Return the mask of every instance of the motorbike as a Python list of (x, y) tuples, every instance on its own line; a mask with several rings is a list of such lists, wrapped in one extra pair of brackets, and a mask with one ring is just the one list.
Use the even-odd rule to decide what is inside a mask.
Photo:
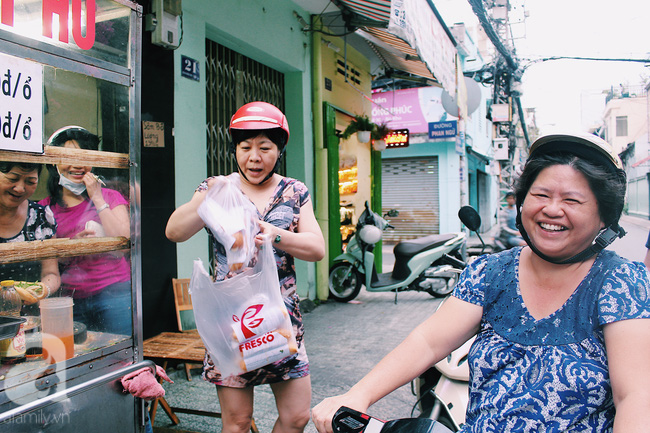
[[(395, 291), (395, 303), (398, 293), (405, 290), (424, 291), (435, 297), (445, 297), (453, 290), (459, 274), (465, 266), (463, 249), (466, 241), (466, 235), (462, 232), (426, 236), (411, 240), (399, 242), (394, 248), (395, 261), (393, 271), (385, 273), (378, 273), (375, 264), (374, 246), (381, 240), (383, 231), (394, 227), (383, 217), (372, 211), (366, 200), (365, 208), (356, 225), (356, 231), (350, 240), (344, 253), (335, 258), (329, 274), (329, 294), (332, 299), (342, 302), (347, 302), (355, 298), (360, 292), (363, 284), (369, 292)], [(391, 218), (397, 217), (400, 213), (394, 209), (383, 216)]]
[(407, 418), (387, 421), (383, 421), (379, 419), (343, 406), (336, 413), (332, 421), (333, 431), (337, 433), (451, 433), (450, 430), (434, 420), (423, 418)]
[[(412, 415), (417, 407), (420, 412), (420, 417), (435, 420), (454, 432), (459, 431), (465, 420), (466, 412), (469, 401), (469, 377), (468, 356), (470, 348), (476, 337), (472, 337), (447, 357), (439, 362), (419, 376), (412, 384), (412, 391), (418, 398), (413, 408)], [(481, 220), (476, 210), (469, 206), (464, 206), (458, 211), (459, 218), (468, 229), (476, 233), (482, 245), (479, 255), (487, 251), (487, 247), (477, 230), (481, 224)]]

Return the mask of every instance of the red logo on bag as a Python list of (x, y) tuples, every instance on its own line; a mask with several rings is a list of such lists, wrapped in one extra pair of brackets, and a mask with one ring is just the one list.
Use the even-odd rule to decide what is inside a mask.
[(260, 312), (264, 305), (262, 304), (256, 304), (248, 307), (242, 315), (241, 321), (235, 314), (232, 318), (234, 322), (240, 322), (242, 333), (246, 339), (253, 338), (256, 334), (250, 328), (256, 328), (261, 325), (265, 318), (261, 317), (256, 319), (252, 319)]

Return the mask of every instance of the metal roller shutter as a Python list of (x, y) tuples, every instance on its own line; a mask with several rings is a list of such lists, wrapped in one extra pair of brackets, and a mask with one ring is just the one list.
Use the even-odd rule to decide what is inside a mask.
[(397, 218), (391, 218), (391, 224), (396, 228), (384, 232), (384, 242), (396, 242), (439, 233), (439, 204), (438, 157), (429, 157), (427, 158), (406, 158), (386, 159), (382, 160), (382, 200), (383, 214), (392, 209), (397, 209), (400, 213)]

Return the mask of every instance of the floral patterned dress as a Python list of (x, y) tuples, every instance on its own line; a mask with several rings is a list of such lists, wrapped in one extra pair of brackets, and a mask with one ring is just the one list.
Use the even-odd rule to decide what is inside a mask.
[[(50, 239), (55, 236), (57, 229), (57, 223), (50, 208), (29, 200), (28, 214), (24, 225), (21, 231), (15, 236), (11, 238), (0, 238), (0, 243), (18, 242)], [(0, 266), (0, 280), (11, 279), (19, 281), (40, 281), (41, 277), (41, 261), (31, 261), (29, 262), (13, 263)]]
[[(299, 307), (299, 297), (296, 291), (296, 275), (293, 257), (282, 250), (274, 249), (281, 291), (287, 310), (289, 314), (298, 346), (298, 352), (284, 359), (238, 376), (222, 377), (217, 367), (212, 361), (207, 351), (204, 363), (203, 378), (208, 381), (217, 385), (236, 388), (240, 388), (273, 383), (309, 376), (309, 364), (303, 339), (304, 333), (304, 327)], [(285, 230), (296, 232), (300, 215), (300, 208), (310, 200), (310, 194), (306, 186), (300, 181), (284, 177), (278, 185), (269, 203), (262, 213), (258, 213), (258, 218)], [(214, 275), (216, 280), (221, 280), (231, 277), (226, 259), (225, 248), (210, 234), (211, 242), (214, 250), (215, 262)], [(208, 190), (208, 178), (198, 186), (197, 191)], [(228, 177), (236, 179), (240, 174), (234, 173)]]
[(526, 309), (519, 287), (519, 262), (521, 247), (478, 258), (464, 271), (454, 292), (455, 297), (483, 307), (483, 313), (479, 333), (469, 352), (470, 382), (470, 401), (467, 413), (467, 422), (461, 431), (466, 433), (507, 432), (611, 432), (615, 413), (602, 326), (621, 320), (650, 317), (650, 287), (648, 271), (642, 263), (629, 261), (606, 249), (599, 254), (587, 275), (562, 307), (547, 317), (537, 320)]

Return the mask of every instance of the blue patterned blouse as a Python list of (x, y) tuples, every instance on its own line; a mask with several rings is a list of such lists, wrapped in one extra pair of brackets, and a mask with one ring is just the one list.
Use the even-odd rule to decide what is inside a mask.
[(457, 298), (483, 307), (483, 314), (479, 332), (469, 354), (470, 378), (470, 399), (466, 423), (461, 431), (477, 433), (498, 432), (611, 432), (615, 414), (602, 325), (631, 318), (650, 318), (650, 287), (648, 271), (642, 263), (629, 261), (606, 249), (599, 254), (586, 277), (562, 307), (543, 319), (535, 320), (526, 309), (520, 291), (518, 277), (521, 247), (478, 258), (463, 273), (454, 293)]

